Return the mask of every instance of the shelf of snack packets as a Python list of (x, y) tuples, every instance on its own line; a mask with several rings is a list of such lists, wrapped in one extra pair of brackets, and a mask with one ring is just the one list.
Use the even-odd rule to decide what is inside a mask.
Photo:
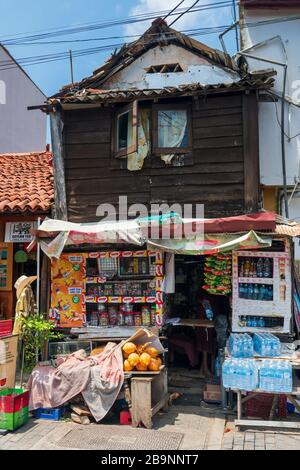
[(64, 253), (59, 260), (53, 261), (51, 273), (51, 301), (50, 316), (61, 328), (73, 328), (87, 326), (114, 327), (114, 326), (139, 327), (161, 326), (163, 313), (163, 297), (161, 289), (163, 277), (163, 256), (160, 252), (145, 250), (138, 251), (113, 251), (86, 253)]

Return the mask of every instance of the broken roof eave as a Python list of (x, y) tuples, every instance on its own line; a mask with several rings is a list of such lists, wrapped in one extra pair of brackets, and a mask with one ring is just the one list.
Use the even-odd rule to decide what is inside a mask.
[(170, 98), (194, 97), (201, 96), (241, 92), (253, 90), (267, 90), (272, 88), (274, 82), (274, 78), (268, 77), (268, 80), (255, 80), (257, 81), (245, 80), (228, 84), (207, 85), (203, 86), (199, 84), (181, 85), (177, 87), (171, 87), (159, 89), (142, 89), (112, 90), (84, 90), (75, 94), (57, 97), (48, 99), (48, 104), (52, 105), (56, 105), (60, 104), (64, 109), (72, 109), (76, 106), (81, 108), (86, 107), (97, 107), (102, 104), (118, 102), (126, 102), (136, 100), (154, 100)]

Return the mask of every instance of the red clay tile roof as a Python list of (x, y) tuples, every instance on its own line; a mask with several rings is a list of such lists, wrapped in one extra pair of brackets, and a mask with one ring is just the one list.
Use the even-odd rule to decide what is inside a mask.
[(31, 212), (48, 212), (52, 205), (54, 198), (53, 176), (52, 163), (52, 155), (49, 151), (41, 152), (17, 154), (0, 154), (0, 212), (10, 213)]

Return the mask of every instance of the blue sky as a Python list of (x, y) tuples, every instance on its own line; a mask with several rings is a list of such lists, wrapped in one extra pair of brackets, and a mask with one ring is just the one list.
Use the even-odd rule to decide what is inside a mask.
[[(177, 4), (180, 0), (169, 0), (165, 3), (161, 0), (55, 0), (48, 1), (33, 0), (0, 0), (0, 41), (30, 32), (44, 31), (53, 28), (76, 26), (80, 24), (100, 22), (122, 18), (137, 14), (170, 9)], [(10, 45), (6, 46), (11, 53), (16, 59), (26, 57), (67, 51), (71, 48), (75, 50), (122, 43), (126, 39), (110, 39), (103, 41), (95, 41), (94, 38), (113, 36), (135, 35), (143, 32), (152, 23), (148, 21), (125, 26), (115, 26), (104, 29), (55, 38), (51, 40), (82, 39), (93, 39), (93, 41), (83, 43), (35, 45), (30, 44), (14, 46)], [(58, 91), (61, 86), (70, 82), (70, 73), (69, 62), (65, 60), (39, 65), (32, 65), (28, 67), (24, 67), (31, 77), (44, 92), (48, 96)], [(232, 11), (230, 7), (200, 12), (195, 12), (186, 15), (173, 26), (180, 30), (191, 28), (205, 27), (232, 24)], [(76, 81), (90, 74), (110, 56), (109, 50), (90, 55), (74, 58), (74, 73)], [(217, 33), (208, 35), (195, 38), (213, 47), (221, 48)], [(235, 53), (235, 42), (232, 34), (227, 37), (228, 48), (231, 53)], [(205, 5), (216, 2), (218, 0), (200, 0), (199, 5)], [(194, 0), (186, 0), (182, 6), (190, 6)]]

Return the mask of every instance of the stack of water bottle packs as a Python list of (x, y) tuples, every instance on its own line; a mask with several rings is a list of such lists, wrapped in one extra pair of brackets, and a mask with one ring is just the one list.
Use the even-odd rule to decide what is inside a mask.
[(225, 388), (238, 389), (249, 391), (257, 389), (268, 392), (273, 392), (290, 393), (292, 390), (292, 368), (289, 361), (281, 360), (264, 359), (261, 361), (256, 361), (253, 357), (254, 352), (260, 356), (265, 357), (279, 357), (281, 350), (281, 345), (279, 339), (270, 333), (257, 333), (252, 337), (248, 334), (231, 334), (228, 343), (228, 347), (231, 357), (223, 362), (222, 375), (223, 384)]

